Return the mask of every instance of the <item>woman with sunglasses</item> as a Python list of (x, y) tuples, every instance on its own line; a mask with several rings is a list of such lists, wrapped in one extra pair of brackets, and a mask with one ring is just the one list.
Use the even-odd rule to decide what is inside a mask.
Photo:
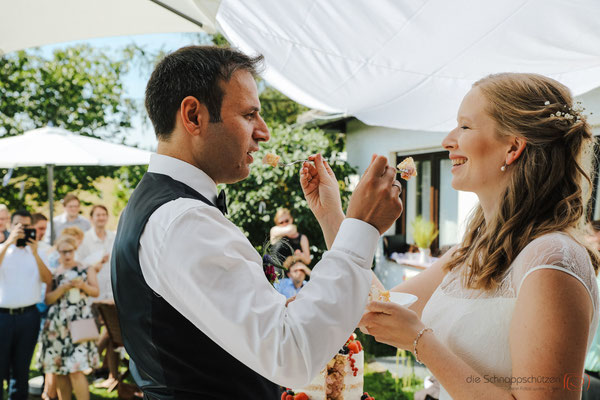
[(59, 254), (59, 265), (54, 277), (54, 289), (46, 293), (46, 303), (50, 305), (48, 315), (42, 335), (42, 356), (41, 363), (44, 371), (56, 374), (57, 391), (60, 399), (70, 399), (73, 391), (78, 400), (86, 400), (90, 398), (88, 383), (83, 371), (99, 366), (99, 358), (95, 341), (86, 341), (79, 343), (74, 343), (69, 328), (70, 323), (77, 320), (93, 318), (91, 297), (98, 296), (99, 292), (95, 267), (84, 269), (82, 265), (75, 260), (75, 255), (78, 245), (77, 241), (73, 236), (63, 235), (57, 240), (56, 247)]

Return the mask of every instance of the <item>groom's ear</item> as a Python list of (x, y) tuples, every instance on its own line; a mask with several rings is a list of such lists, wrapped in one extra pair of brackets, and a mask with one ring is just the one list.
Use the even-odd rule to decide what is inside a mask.
[(179, 117), (186, 133), (193, 136), (201, 136), (207, 129), (210, 117), (207, 107), (196, 98), (193, 96), (187, 96), (182, 100), (179, 111)]

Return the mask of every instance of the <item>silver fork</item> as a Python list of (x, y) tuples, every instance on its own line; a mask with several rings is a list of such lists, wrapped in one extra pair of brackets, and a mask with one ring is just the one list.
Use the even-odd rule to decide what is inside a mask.
[(310, 160), (297, 160), (289, 163), (284, 163), (283, 161), (279, 161), (277, 166), (284, 167), (290, 166), (297, 163), (306, 162)]

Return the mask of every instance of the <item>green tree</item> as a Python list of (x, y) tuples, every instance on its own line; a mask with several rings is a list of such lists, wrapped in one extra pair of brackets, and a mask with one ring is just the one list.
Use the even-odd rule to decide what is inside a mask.
[[(29, 129), (39, 128), (47, 125), (58, 126), (82, 135), (122, 141), (125, 130), (131, 126), (131, 118), (136, 109), (134, 102), (125, 96), (122, 78), (130, 66), (126, 53), (113, 54), (84, 45), (55, 50), (49, 57), (36, 50), (11, 53), (0, 57), (0, 137), (18, 135)], [(0, 191), (0, 201), (15, 209), (26, 206), (28, 202), (38, 205), (48, 199), (46, 170), (42, 168), (18, 168), (14, 173), (9, 186)], [(96, 191), (92, 183), (100, 176), (110, 176), (118, 169), (114, 167), (56, 167), (55, 172), (55, 198), (62, 198), (67, 192), (82, 190)], [(8, 170), (1, 170), (2, 174), (6, 174)]]
[(307, 235), (315, 261), (319, 259), (326, 247), (319, 225), (308, 207), (303, 195), (299, 180), (300, 165), (275, 168), (261, 164), (261, 159), (268, 151), (281, 156), (283, 161), (305, 159), (310, 155), (320, 152), (328, 160), (338, 180), (345, 209), (350, 193), (350, 176), (357, 171), (339, 156), (344, 146), (343, 134), (325, 134), (321, 129), (308, 129), (283, 125), (271, 129), (271, 140), (261, 146), (248, 178), (235, 184), (227, 185), (228, 204), (230, 219), (245, 232), (251, 243), (261, 252), (269, 234), (277, 208), (284, 207), (290, 209), (301, 232)]

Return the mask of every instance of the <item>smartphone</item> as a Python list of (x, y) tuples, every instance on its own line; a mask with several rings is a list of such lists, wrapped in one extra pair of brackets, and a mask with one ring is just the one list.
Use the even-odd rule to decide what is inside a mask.
[(26, 246), (29, 239), (31, 238), (35, 240), (36, 238), (36, 229), (30, 228), (25, 228), (24, 231), (25, 237), (22, 239), (17, 239), (16, 244), (17, 247), (24, 247)]

